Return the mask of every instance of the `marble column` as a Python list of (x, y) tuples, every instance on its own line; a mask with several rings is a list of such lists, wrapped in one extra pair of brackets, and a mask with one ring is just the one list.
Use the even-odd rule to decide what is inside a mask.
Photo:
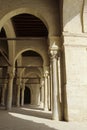
[(7, 84), (5, 82), (4, 85), (2, 89), (2, 92), (1, 103), (4, 107), (5, 104), (5, 95)]
[(20, 105), (20, 83), (18, 83), (17, 86), (17, 99), (16, 104), (18, 108)]
[(59, 80), (58, 78), (59, 82), (59, 94), (60, 102), (62, 103), (61, 90), (61, 69), (60, 58), (62, 57), (58, 57), (58, 76)]
[[(26, 89), (23, 87), (21, 92), (21, 106), (24, 106), (24, 90)], [(23, 85), (24, 86), (24, 85)]]
[(44, 80), (42, 78), (41, 85), (41, 106), (43, 109), (44, 105)]
[(12, 95), (13, 85), (13, 81), (14, 75), (11, 71), (9, 74), (8, 84), (7, 91), (7, 96), (6, 109), (9, 110), (11, 109), (12, 105)]
[(48, 83), (48, 71), (45, 71), (44, 77), (44, 81), (45, 85), (44, 88), (44, 110), (47, 111), (48, 111), (48, 95), (47, 91)]
[(53, 78), (52, 73), (52, 65), (50, 63), (50, 106), (52, 111), (52, 87), (53, 81), (52, 76)]
[(59, 103), (59, 85), (58, 81), (59, 83), (58, 78), (58, 64), (57, 60), (58, 56), (58, 46), (54, 44), (51, 48), (50, 46), (51, 61), (52, 67), (52, 81), (53, 79), (52, 84), (52, 119), (55, 120), (60, 120), (59, 117), (60, 119), (59, 115), (60, 110), (59, 106), (60, 108)]
[(50, 76), (48, 76), (48, 109), (51, 110), (51, 87), (50, 80)]

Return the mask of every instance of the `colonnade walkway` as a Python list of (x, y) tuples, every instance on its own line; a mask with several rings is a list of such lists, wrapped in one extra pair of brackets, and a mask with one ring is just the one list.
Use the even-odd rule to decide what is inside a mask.
[(0, 107), (0, 130), (87, 130), (87, 122), (66, 122), (58, 121), (54, 121), (51, 119), (52, 115), (52, 113), (51, 112), (47, 112), (43, 111), (43, 109), (38, 108), (30, 106), (27, 105), (27, 106), (16, 108), (17, 107), (13, 107), (11, 111), (8, 111), (6, 110), (2, 107)]

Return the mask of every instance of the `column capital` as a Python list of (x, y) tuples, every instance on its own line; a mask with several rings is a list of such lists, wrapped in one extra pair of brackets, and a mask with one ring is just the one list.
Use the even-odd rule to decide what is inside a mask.
[(40, 83), (42, 87), (44, 83), (44, 78), (43, 76), (40, 80)]
[(21, 84), (21, 82), (20, 81), (16, 81), (16, 85), (20, 86)]
[(59, 49), (57, 45), (55, 45), (55, 42), (53, 45), (49, 47), (50, 55), (52, 59), (55, 58), (57, 58), (59, 53)]
[(45, 70), (44, 77), (48, 77), (49, 72), (47, 70), (46, 72)]
[(17, 85), (21, 85), (21, 77), (18, 79), (17, 79), (16, 83)]
[(8, 67), (8, 78), (10, 79), (14, 78), (15, 74), (15, 72), (14, 74), (15, 68), (13, 67)]
[(41, 85), (42, 87), (44, 84), (44, 80), (42, 80)]
[(25, 81), (23, 79), (21, 82), (21, 88), (24, 89), (25, 89)]
[(10, 72), (8, 75), (9, 80), (10, 79), (13, 79), (14, 77), (14, 73)]

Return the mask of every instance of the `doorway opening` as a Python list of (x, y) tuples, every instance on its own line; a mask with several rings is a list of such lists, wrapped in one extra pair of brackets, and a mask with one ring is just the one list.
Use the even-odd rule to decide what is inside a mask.
[(24, 104), (30, 104), (31, 102), (31, 95), (30, 88), (26, 86), (25, 85), (24, 97)]

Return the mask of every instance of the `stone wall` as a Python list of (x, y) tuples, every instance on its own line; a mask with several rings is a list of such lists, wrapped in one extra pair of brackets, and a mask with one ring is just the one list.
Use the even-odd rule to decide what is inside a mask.
[(81, 36), (65, 36), (65, 44), (64, 42), (65, 50), (65, 57), (66, 61), (65, 59), (66, 69), (66, 86), (67, 96), (68, 112), (68, 116), (69, 120), (87, 120), (87, 113), (86, 115), (87, 111), (87, 43), (86, 45), (87, 41), (87, 37)]
[(67, 32), (76, 33), (81, 33), (82, 31), (82, 10), (83, 6), (82, 8), (83, 4), (83, 0), (72, 0), (74, 1), (69, 0), (65, 1), (67, 0), (64, 0), (63, 7), (63, 30)]

